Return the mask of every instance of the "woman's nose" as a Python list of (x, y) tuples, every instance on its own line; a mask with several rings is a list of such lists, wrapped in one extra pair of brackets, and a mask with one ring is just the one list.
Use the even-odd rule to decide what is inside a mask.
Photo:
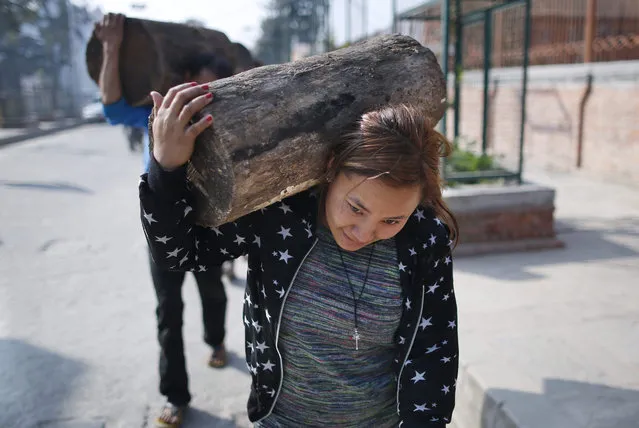
[(367, 243), (372, 241), (375, 233), (373, 226), (365, 223), (363, 224), (353, 226), (353, 235), (356, 240), (363, 244)]

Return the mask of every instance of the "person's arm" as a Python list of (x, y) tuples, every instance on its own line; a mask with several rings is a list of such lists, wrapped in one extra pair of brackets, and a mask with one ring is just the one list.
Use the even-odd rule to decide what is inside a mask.
[(143, 175), (139, 187), (139, 194), (141, 206), (141, 219), (146, 238), (154, 261), (160, 267), (166, 270), (187, 271), (191, 270), (200, 271), (246, 254), (251, 245), (258, 245), (259, 225), (261, 216), (259, 212), (248, 215), (214, 229), (202, 227), (195, 224), (194, 201), (186, 180), (186, 164), (167, 172), (152, 157), (149, 173)]
[(99, 85), (103, 104), (108, 105), (116, 102), (122, 98), (122, 94), (119, 67), (119, 60), (120, 46), (111, 44), (103, 43), (103, 59), (99, 79)]
[(438, 236), (436, 246), (430, 250), (437, 253), (430, 266), (424, 266), (428, 273), (424, 281), (425, 293), (424, 306), (412, 349), (402, 373), (402, 387), (399, 393), (399, 409), (402, 428), (415, 428), (419, 427), (444, 428), (446, 424), (450, 423), (455, 403), (455, 394), (458, 364), (457, 306), (453, 286), (453, 265), (447, 235)]
[(151, 107), (134, 107), (128, 104), (123, 97), (119, 68), (119, 58), (123, 35), (124, 16), (120, 14), (106, 14), (100, 22), (95, 24), (95, 34), (102, 44), (103, 56), (99, 78), (99, 85), (105, 118), (112, 125), (123, 125), (146, 128), (148, 124), (148, 118), (151, 112)]
[(125, 17), (120, 14), (110, 14), (104, 15), (101, 23), (96, 23), (94, 31), (96, 36), (102, 44), (103, 58), (99, 78), (99, 86), (103, 105), (107, 105), (119, 101), (122, 97), (122, 92), (119, 69), (119, 60), (120, 48), (123, 38), (123, 26)]

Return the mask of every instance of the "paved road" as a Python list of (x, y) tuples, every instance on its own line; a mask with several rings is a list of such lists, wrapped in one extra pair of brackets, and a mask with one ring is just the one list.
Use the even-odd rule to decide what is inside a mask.
[[(104, 125), (92, 125), (0, 149), (0, 428), (46, 428), (143, 427), (162, 402), (157, 390), (157, 348), (154, 323), (154, 295), (148, 272), (144, 240), (138, 220), (137, 182), (141, 166), (141, 155), (128, 152), (122, 130)], [(206, 368), (207, 348), (202, 341), (201, 311), (194, 282), (189, 275), (184, 291), (186, 305), (184, 329), (194, 406), (186, 427), (224, 427), (247, 426), (245, 406), (250, 380), (243, 362), (243, 331), (241, 317), (242, 285), (227, 284), (229, 307), (227, 320), (231, 365), (222, 371)]]

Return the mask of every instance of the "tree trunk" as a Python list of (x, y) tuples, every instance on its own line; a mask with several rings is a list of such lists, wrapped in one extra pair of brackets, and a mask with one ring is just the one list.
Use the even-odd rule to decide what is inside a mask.
[(213, 83), (214, 100), (201, 114), (212, 113), (215, 124), (199, 136), (189, 167), (189, 179), (194, 186), (198, 198), (196, 209), (199, 225), (216, 226), (238, 218), (319, 183), (332, 147), (346, 132), (351, 131), (362, 114), (384, 104), (408, 103), (420, 108), (435, 124), (441, 119), (445, 106), (446, 93), (443, 74), (434, 54), (409, 36), (392, 35), (379, 37), (342, 49), (291, 63), (257, 68)]
[[(129, 104), (137, 106), (151, 103), (149, 94), (152, 89), (164, 94), (171, 87), (183, 82), (184, 78), (183, 64), (188, 57), (196, 53), (210, 52), (224, 57), (234, 68), (235, 64), (235, 51), (230, 41), (224, 33), (214, 30), (182, 24), (170, 23), (130, 18), (126, 18), (124, 25), (124, 36), (120, 56), (120, 74), (124, 96)], [(88, 72), (92, 79), (99, 84), (99, 75), (102, 62), (102, 44), (93, 34), (87, 45), (86, 52), (86, 60)]]

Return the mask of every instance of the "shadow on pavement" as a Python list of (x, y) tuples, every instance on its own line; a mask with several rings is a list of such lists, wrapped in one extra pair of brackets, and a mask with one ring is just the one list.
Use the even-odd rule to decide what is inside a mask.
[(597, 220), (597, 224), (592, 227), (585, 227), (583, 222), (580, 218), (579, 223), (565, 220), (557, 223), (558, 238), (566, 244), (564, 249), (557, 249), (506, 254), (497, 254), (466, 258), (456, 264), (455, 269), (465, 272), (501, 280), (523, 281), (544, 278), (542, 274), (530, 270), (538, 267), (552, 265), (576, 263), (584, 263), (596, 261), (606, 261), (639, 256), (639, 252), (634, 248), (615, 242), (614, 238), (637, 239), (639, 249), (639, 219), (613, 219), (607, 224), (603, 224), (601, 220)]
[(86, 157), (87, 156), (97, 156), (104, 155), (104, 151), (99, 150), (95, 149), (81, 149), (59, 145), (51, 146), (40, 145), (40, 146), (29, 147), (29, 151), (40, 152), (51, 152), (56, 154), (54, 155), (66, 155)]
[[(238, 370), (243, 373), (248, 373), (248, 370), (246, 362), (245, 355), (243, 354), (239, 354), (227, 348), (228, 362), (227, 367), (231, 367)], [(248, 390), (247, 393), (248, 395)]]
[(595, 229), (604, 233), (617, 234), (627, 234), (635, 236), (639, 236), (639, 218), (631, 217), (621, 217), (619, 218), (611, 219), (591, 218), (569, 219), (563, 219), (555, 221), (555, 228), (557, 233), (568, 233), (578, 231), (586, 225), (590, 225), (589, 229)]
[(70, 402), (75, 389), (74, 385), (78, 379), (87, 369), (86, 365), (82, 363), (25, 342), (17, 339), (0, 339), (0, 410), (0, 427), (32, 427), (44, 421), (53, 421), (63, 416), (65, 404)]
[(93, 194), (93, 191), (83, 187), (67, 183), (59, 182), (15, 182), (4, 180), (0, 180), (0, 184), (9, 187), (33, 190), (38, 190), (62, 192), (68, 192), (86, 194)]
[(188, 410), (185, 416), (183, 427), (186, 428), (235, 428), (235, 424), (232, 420), (220, 418), (205, 411), (193, 407)]
[(627, 389), (611, 387), (606, 385), (551, 378), (544, 381), (543, 394), (504, 389), (489, 389), (484, 396), (481, 418), (481, 428), (493, 428), (497, 426), (527, 426), (555, 428), (567, 423), (566, 428), (629, 428), (639, 426), (639, 389)]

